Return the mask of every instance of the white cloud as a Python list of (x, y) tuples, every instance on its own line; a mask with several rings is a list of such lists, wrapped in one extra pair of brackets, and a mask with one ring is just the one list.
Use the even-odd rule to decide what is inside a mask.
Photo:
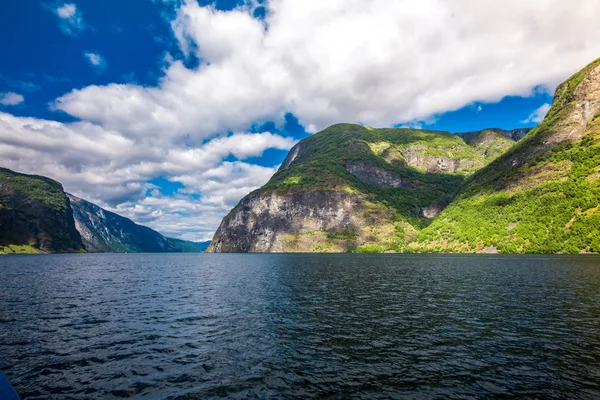
[(545, 104), (540, 107), (532, 112), (526, 119), (521, 121), (523, 123), (541, 123), (551, 107), (551, 104)]
[(73, 4), (64, 4), (56, 9), (57, 15), (61, 18), (65, 19), (69, 19), (74, 17), (77, 11), (76, 6)]
[(81, 32), (86, 29), (86, 25), (83, 19), (81, 12), (78, 10), (76, 5), (72, 3), (64, 3), (58, 5), (52, 10), (59, 19), (59, 27), (64, 34), (71, 36), (77, 36)]
[(100, 74), (103, 73), (107, 66), (107, 62), (106, 62), (105, 58), (98, 53), (86, 51), (82, 53), (84, 57), (89, 63), (96, 71), (96, 72)]
[(374, 126), (384, 126), (420, 120), (476, 102), (495, 102), (507, 95), (531, 95), (538, 84), (552, 87), (600, 54), (600, 26), (595, 19), (600, 13), (600, 3), (595, 0), (580, 0), (576, 8), (562, 0), (524, 1), (520, 0), (468, 2), (464, 0), (329, 0), (325, 6), (321, 0), (273, 0), (267, 3), (268, 12), (264, 21), (252, 18), (251, 10), (243, 7), (226, 13), (190, 0), (179, 8), (171, 26), (183, 51), (200, 59), (202, 63), (195, 69), (186, 68), (181, 61), (173, 61), (165, 67), (164, 75), (156, 88), (127, 84), (89, 87), (73, 91), (58, 99), (55, 107), (76, 117), (97, 122), (130, 135), (191, 135), (197, 138), (209, 137), (216, 132), (242, 130), (257, 120), (279, 119), (285, 111), (293, 112), (305, 126), (318, 130), (339, 121), (359, 122)]
[(20, 104), (24, 102), (24, 98), (22, 95), (12, 92), (7, 92), (3, 93), (0, 93), (0, 104), (5, 105), (16, 105)]
[[(17, 117), (0, 111), (0, 158), (3, 166), (20, 172), (41, 174), (60, 181), (68, 191), (158, 230), (162, 233), (199, 240), (209, 239), (223, 217), (244, 195), (266, 183), (277, 169), (252, 165), (242, 161), (222, 161), (232, 155), (240, 160), (262, 155), (265, 150), (271, 148), (287, 150), (295, 144), (294, 140), (270, 133), (239, 133), (213, 139), (195, 147), (163, 141), (126, 138), (118, 132), (87, 122), (62, 123), (40, 119)], [(148, 181), (161, 176), (185, 186), (176, 196), (163, 196)]]

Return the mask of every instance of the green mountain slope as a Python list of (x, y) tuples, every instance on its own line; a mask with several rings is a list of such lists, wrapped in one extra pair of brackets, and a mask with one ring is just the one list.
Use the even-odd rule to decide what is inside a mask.
[(346, 251), (352, 249), (367, 251), (400, 250), (446, 206), (452, 201), (466, 177), (486, 165), (492, 157), (478, 148), (467, 145), (461, 137), (449, 133), (407, 129), (379, 129), (349, 124), (338, 124), (301, 141), (290, 152), (279, 170), (265, 186), (245, 197), (223, 221), (208, 251), (223, 252), (252, 251)]
[(70, 201), (64, 192), (61, 184), (48, 178), (38, 176), (21, 174), (0, 167), (0, 253), (73, 252), (80, 252), (84, 250), (81, 238), (75, 226), (70, 206)]
[(600, 252), (600, 110), (600, 59), (589, 65), (557, 88), (552, 107), (544, 121), (513, 148), (468, 180), (458, 198), (429, 226), (421, 232), (409, 248), (414, 251), (473, 252), (486, 248), (490, 251), (550, 253), (563, 252)]
[(460, 136), (468, 144), (472, 147), (483, 157), (489, 162), (497, 158), (508, 150), (514, 145), (516, 140), (519, 140), (527, 134), (531, 130), (527, 129), (522, 129), (510, 131), (507, 131), (499, 129), (484, 129), (486, 130), (476, 132), (460, 133), (456, 135)]
[(137, 253), (142, 252), (202, 252), (206, 249), (206, 245), (166, 237), (150, 228), (136, 224), (131, 220), (106, 210), (92, 203), (72, 195), (68, 194), (73, 212), (77, 229), (80, 233), (87, 252)]
[(533, 128), (522, 128), (510, 130), (506, 130), (498, 128), (489, 128), (482, 131), (474, 131), (470, 132), (458, 133), (456, 135), (460, 136), (468, 145), (482, 134), (488, 132), (493, 132), (497, 134), (505, 137), (509, 139), (514, 142), (518, 141), (525, 137)]

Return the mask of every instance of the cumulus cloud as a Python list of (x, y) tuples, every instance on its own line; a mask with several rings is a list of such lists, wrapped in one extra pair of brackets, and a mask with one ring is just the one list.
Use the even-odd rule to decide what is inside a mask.
[(84, 30), (86, 29), (86, 25), (80, 11), (78, 10), (76, 5), (72, 3), (58, 3), (52, 10), (58, 18), (59, 27), (64, 34), (71, 36), (76, 36)]
[(24, 102), (24, 98), (22, 95), (12, 92), (6, 92), (4, 93), (0, 93), (0, 104), (4, 105), (8, 105), (11, 106), (20, 104)]
[[(134, 140), (90, 122), (63, 123), (33, 118), (17, 117), (7, 113), (0, 113), (0, 157), (3, 161), (2, 166), (21, 172), (46, 175), (62, 182), (66, 190), (134, 220), (152, 227), (166, 234), (197, 240), (208, 240), (224, 215), (246, 194), (267, 182), (276, 169), (249, 164), (242, 160), (262, 155), (267, 148), (287, 150), (295, 144), (295, 140), (270, 133), (238, 133), (215, 138), (195, 147), (138, 139)], [(156, 187), (148, 182), (159, 176), (183, 184), (184, 188), (173, 196), (164, 196)], [(222, 161), (231, 156), (239, 161)]]
[[(267, 181), (276, 169), (252, 164), (252, 158), (259, 156), (268, 148), (289, 149), (294, 141), (272, 133), (248, 134), (249, 127), (271, 120), (281, 125), (287, 112), (295, 114), (310, 133), (337, 122), (357, 122), (374, 126), (421, 126), (422, 121), (432, 121), (436, 115), (468, 105), (499, 101), (506, 95), (529, 96), (541, 85), (549, 90), (600, 54), (600, 26), (596, 20), (600, 12), (600, 1), (578, 0), (577, 6), (563, 0), (522, 1), (410, 0), (272, 0), (262, 3), (260, 13), (252, 1), (227, 13), (191, 0), (173, 3), (178, 8), (170, 26), (186, 61), (166, 55), (161, 79), (153, 86), (131, 83), (86, 86), (69, 92), (54, 101), (51, 108), (68, 113), (81, 122), (67, 124), (0, 114), (0, 156), (11, 169), (48, 175), (63, 182), (67, 190), (169, 234), (190, 239), (208, 239), (220, 220), (241, 197)], [(86, 28), (77, 6), (67, 2), (54, 10), (67, 34), (75, 34)], [(174, 194), (165, 194), (149, 181), (159, 176), (184, 186)], [(84, 57), (97, 69), (104, 59), (93, 51)]]
[(550, 109), (551, 108), (551, 104), (545, 104), (540, 107), (532, 112), (526, 119), (521, 121), (523, 123), (541, 123)]
[(173, 61), (166, 68), (158, 87), (149, 87), (127, 84), (89, 87), (73, 91), (58, 99), (55, 107), (76, 117), (97, 122), (130, 135), (187, 134), (202, 138), (221, 131), (240, 131), (256, 120), (280, 119), (285, 110), (294, 113), (307, 128), (317, 130), (339, 121), (359, 122), (375, 126), (386, 126), (420, 120), (476, 102), (495, 102), (508, 95), (530, 95), (538, 84), (553, 88), (558, 82), (600, 55), (600, 26), (594, 19), (600, 12), (600, 3), (594, 0), (580, 0), (576, 8), (561, 0), (526, 2), (520, 0), (467, 2), (463, 0), (366, 0), (331, 0), (325, 5), (320, 0), (273, 0), (266, 3), (267, 11), (263, 19), (254, 18), (249, 6), (225, 12), (190, 1), (183, 3), (171, 24), (183, 53), (201, 60), (199, 67), (187, 69), (181, 61)]
[(84, 57), (88, 62), (96, 71), (97, 73), (102, 74), (107, 67), (107, 63), (104, 57), (99, 54), (95, 52), (86, 51), (82, 53)]

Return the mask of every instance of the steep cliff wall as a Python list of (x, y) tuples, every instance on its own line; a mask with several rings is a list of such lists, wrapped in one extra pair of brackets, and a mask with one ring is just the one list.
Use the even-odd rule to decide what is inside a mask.
[(199, 252), (204, 251), (204, 246), (195, 243), (168, 238), (150, 228), (139, 225), (128, 219), (75, 196), (68, 194), (73, 212), (76, 228), (80, 233), (87, 252)]

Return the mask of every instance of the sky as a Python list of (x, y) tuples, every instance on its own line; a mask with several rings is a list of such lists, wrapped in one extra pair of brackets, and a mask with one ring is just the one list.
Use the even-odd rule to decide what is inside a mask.
[(408, 127), (462, 132), (494, 127), (509, 129), (534, 126), (544, 118), (557, 85), (600, 55), (600, 2), (593, 0), (350, 0), (220, 0), (215, 2), (191, 0), (91, 0), (57, 1), (21, 0), (3, 2), (0, 8), (0, 166), (21, 172), (48, 176), (61, 182), (67, 191), (173, 237), (197, 241), (210, 240), (222, 218), (244, 196), (268, 181), (294, 143), (337, 122), (351, 122), (377, 127)]

